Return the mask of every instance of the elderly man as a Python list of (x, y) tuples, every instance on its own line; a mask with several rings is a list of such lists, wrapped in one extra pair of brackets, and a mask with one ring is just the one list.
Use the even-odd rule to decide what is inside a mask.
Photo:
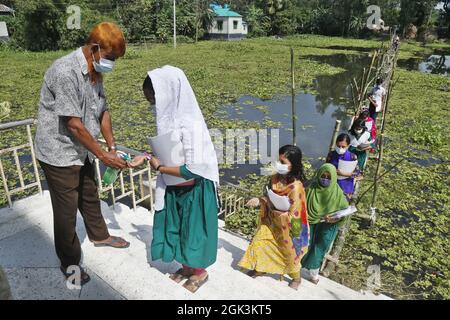
[[(81, 258), (81, 247), (76, 231), (76, 223), (77, 209), (81, 212), (89, 239), (97, 247), (109, 246), (116, 248), (127, 248), (130, 244), (121, 238), (110, 236), (101, 212), (100, 201), (98, 197), (93, 164), (95, 156), (107, 166), (119, 169), (126, 168), (127, 163), (116, 155), (116, 150), (112, 128), (111, 117), (107, 107), (102, 81), (102, 74), (113, 70), (114, 61), (125, 54), (126, 46), (123, 34), (119, 27), (111, 23), (102, 23), (93, 28), (85, 46), (54, 62), (45, 75), (40, 97), (37, 130), (35, 140), (37, 157), (47, 180), (52, 202), (54, 225), (54, 237), (56, 252), (61, 262), (61, 270), (68, 279), (78, 266), (81, 271), (81, 286), (90, 280), (89, 275), (79, 266)], [(109, 152), (104, 151), (96, 140), (100, 131), (108, 144)]]

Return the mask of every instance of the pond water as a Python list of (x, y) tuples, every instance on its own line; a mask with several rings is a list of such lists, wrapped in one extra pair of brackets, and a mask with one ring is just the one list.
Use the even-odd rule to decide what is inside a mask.
[[(297, 138), (297, 144), (302, 150), (306, 158), (316, 167), (320, 166), (328, 152), (336, 120), (342, 120), (341, 132), (346, 131), (351, 123), (352, 108), (351, 103), (351, 89), (350, 84), (353, 77), (359, 78), (363, 69), (370, 64), (371, 59), (367, 54), (361, 55), (352, 55), (338, 54), (329, 56), (305, 56), (301, 59), (311, 59), (347, 70), (334, 76), (317, 76), (311, 91), (315, 94), (302, 92), (296, 96), (295, 105)], [(270, 100), (263, 100), (250, 96), (243, 96), (233, 105), (227, 105), (220, 109), (218, 116), (231, 120), (245, 120), (260, 123), (262, 128), (275, 128), (267, 125), (268, 121), (279, 123), (280, 127), (280, 146), (293, 143), (292, 121), (292, 96), (279, 95)], [(233, 183), (249, 174), (260, 174), (261, 164), (234, 165), (231, 169), (222, 169), (222, 180)]]
[(424, 57), (406, 59), (404, 60), (399, 60), (398, 64), (399, 66), (408, 70), (414, 70), (419, 71), (423, 73), (437, 74), (441, 74), (446, 76), (450, 76), (450, 52), (444, 51), (436, 51), (433, 55)]

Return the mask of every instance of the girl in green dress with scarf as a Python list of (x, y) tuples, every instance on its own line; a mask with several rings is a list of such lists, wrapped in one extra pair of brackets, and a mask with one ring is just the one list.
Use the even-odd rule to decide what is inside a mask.
[(151, 251), (152, 260), (161, 260), (165, 262), (178, 261), (183, 267), (169, 277), (174, 281), (180, 283), (187, 279), (183, 286), (191, 292), (196, 292), (208, 279), (208, 273), (206, 269), (216, 261), (218, 240), (218, 210), (219, 204), (217, 194), (219, 176), (217, 158), (212, 140), (192, 89), (183, 71), (171, 66), (165, 66), (149, 72), (143, 86), (144, 93), (150, 104), (155, 106), (158, 136), (176, 133), (183, 146), (185, 164), (178, 167), (170, 167), (160, 163), (160, 160), (147, 154), (135, 158), (130, 165), (134, 167), (142, 165), (148, 159), (153, 169), (163, 174), (185, 179), (177, 185), (167, 185), (160, 174), (157, 178), (155, 196), (155, 210)]
[(306, 192), (306, 198), (308, 214), (308, 219), (310, 227), (310, 235), (309, 248), (307, 253), (302, 260), (302, 275), (306, 278), (317, 284), (319, 280), (319, 271), (326, 253), (328, 252), (338, 232), (340, 223), (333, 223), (329, 216), (335, 212), (350, 207), (343, 192), (337, 183), (337, 175), (336, 168), (331, 164), (324, 164), (317, 172), (315, 180)]

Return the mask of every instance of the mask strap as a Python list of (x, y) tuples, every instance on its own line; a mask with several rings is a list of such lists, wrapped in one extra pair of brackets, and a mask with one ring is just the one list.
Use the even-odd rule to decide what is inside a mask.
[(101, 48), (99, 44), (92, 44), (98, 46), (99, 58), (100, 56), (99, 61), (99, 62), (96, 61), (95, 58), (93, 51), (91, 50), (92, 55), (94, 62), (98, 63), (100, 63), (101, 58), (102, 60), (101, 52)]

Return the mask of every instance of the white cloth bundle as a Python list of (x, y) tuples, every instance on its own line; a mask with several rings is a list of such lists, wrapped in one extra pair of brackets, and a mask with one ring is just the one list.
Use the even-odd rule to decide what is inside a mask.
[[(217, 156), (206, 124), (194, 93), (185, 74), (181, 69), (171, 66), (166, 66), (150, 71), (148, 74), (152, 82), (155, 93), (156, 111), (156, 117), (158, 136), (174, 131), (179, 133), (182, 141), (187, 169), (192, 173), (214, 182), (216, 189), (216, 194), (219, 181), (219, 176)], [(155, 209), (158, 211), (164, 209), (164, 200), (166, 185), (162, 177), (158, 175), (155, 194)]]

